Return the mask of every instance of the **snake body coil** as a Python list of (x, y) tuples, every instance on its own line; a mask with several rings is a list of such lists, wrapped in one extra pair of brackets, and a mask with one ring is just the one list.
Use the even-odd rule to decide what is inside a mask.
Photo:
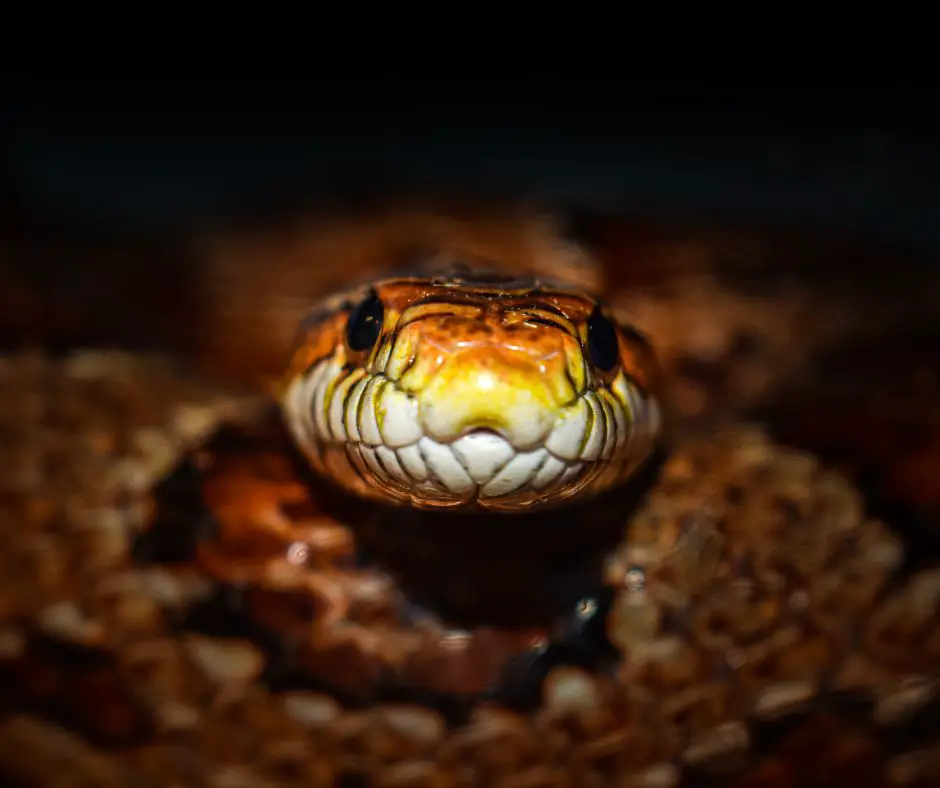
[(316, 471), (348, 491), (374, 500), (426, 509), (478, 509), (511, 513), (594, 495), (626, 480), (651, 452), (662, 429), (653, 355), (644, 339), (630, 328), (616, 324), (600, 301), (574, 287), (483, 273), (455, 273), (392, 277), (338, 295), (324, 302), (305, 323), (291, 362), (281, 401), (290, 432)]

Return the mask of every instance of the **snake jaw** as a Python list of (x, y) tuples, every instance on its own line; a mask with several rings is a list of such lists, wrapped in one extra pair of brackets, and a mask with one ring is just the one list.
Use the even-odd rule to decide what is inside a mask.
[[(306, 375), (295, 379), (283, 400), (293, 436), (317, 470), (358, 494), (426, 508), (478, 506), (488, 509), (510, 511), (526, 508), (538, 502), (562, 501), (575, 496), (602, 477), (616, 481), (629, 471), (628, 466), (645, 458), (656, 432), (655, 403), (646, 399), (623, 378), (608, 390), (588, 391), (569, 404), (548, 409), (534, 445), (516, 444), (513, 431), (498, 431), (482, 419), (468, 426), (451, 412), (444, 415), (454, 429), (440, 440), (428, 426), (435, 416), (423, 407), (427, 400), (412, 396), (386, 377), (350, 369), (337, 357), (321, 361)], [(437, 406), (446, 411), (451, 401), (444, 399)], [(539, 423), (538, 414), (528, 418), (531, 424)]]

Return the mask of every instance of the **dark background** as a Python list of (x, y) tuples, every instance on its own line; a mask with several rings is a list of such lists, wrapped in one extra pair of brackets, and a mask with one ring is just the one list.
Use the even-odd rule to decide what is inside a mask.
[(8, 183), (3, 196), (34, 212), (92, 228), (165, 230), (190, 225), (254, 204), (261, 208), (283, 198), (328, 195), (364, 188), (395, 191), (407, 187), (534, 195), (550, 201), (631, 214), (731, 218), (827, 227), (933, 250), (940, 248), (940, 157), (935, 100), (927, 93), (908, 97), (897, 84), (777, 89), (756, 86), (732, 91), (666, 88), (629, 92), (602, 85), (561, 85), (540, 94), (525, 85), (461, 86), (454, 83), (384, 86), (265, 83), (79, 82), (40, 86), (8, 98), (0, 125), (0, 175)]

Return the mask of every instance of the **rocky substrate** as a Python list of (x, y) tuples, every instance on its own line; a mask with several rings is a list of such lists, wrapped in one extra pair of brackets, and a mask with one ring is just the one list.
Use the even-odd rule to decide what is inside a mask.
[(940, 573), (932, 556), (908, 550), (893, 524), (869, 517), (858, 490), (811, 455), (777, 446), (758, 428), (740, 424), (689, 436), (676, 447), (660, 482), (607, 561), (605, 593), (584, 598), (565, 632), (457, 631), (407, 611), (392, 579), (356, 561), (354, 525), (369, 512), (310, 485), (278, 437), (257, 427), (264, 404), (194, 381), (165, 358), (88, 352), (58, 358), (26, 353), (0, 361), (0, 447), (7, 472), (0, 482), (5, 548), (0, 557), (0, 772), (5, 784), (31, 786), (254, 786), (323, 785), (555, 787), (559, 786), (798, 785), (936, 785), (940, 780)]

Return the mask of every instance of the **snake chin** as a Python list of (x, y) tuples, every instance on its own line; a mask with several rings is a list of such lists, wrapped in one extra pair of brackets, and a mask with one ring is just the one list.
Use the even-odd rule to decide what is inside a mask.
[(516, 507), (532, 503), (553, 490), (568, 489), (572, 495), (576, 490), (576, 481), (590, 470), (590, 463), (578, 461), (565, 462), (542, 447), (527, 451), (520, 451), (505, 438), (489, 430), (474, 430), (450, 443), (438, 442), (426, 436), (416, 443), (393, 452), (385, 447), (372, 447), (360, 444), (348, 448), (354, 457), (358, 454), (374, 478), (407, 490), (420, 501), (427, 501), (440, 506), (449, 503), (476, 503), (484, 508)]

